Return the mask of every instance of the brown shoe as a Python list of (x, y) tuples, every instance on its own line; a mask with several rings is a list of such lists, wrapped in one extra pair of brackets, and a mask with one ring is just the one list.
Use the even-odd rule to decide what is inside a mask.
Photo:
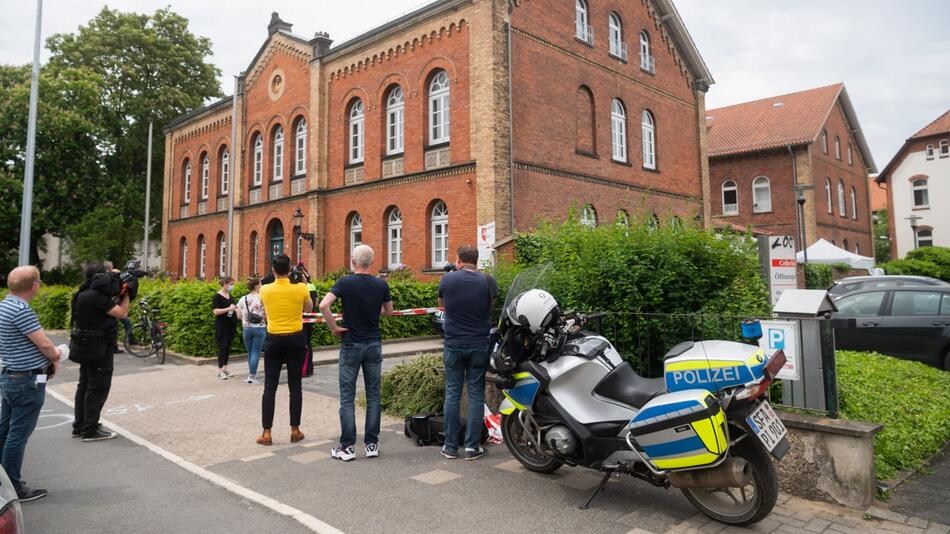
[(264, 429), (261, 436), (256, 439), (256, 442), (261, 445), (269, 446), (273, 444), (271, 434), (271, 429)]
[(291, 443), (296, 443), (303, 440), (305, 437), (303, 433), (299, 430), (299, 426), (291, 426), (291, 432), (290, 439)]

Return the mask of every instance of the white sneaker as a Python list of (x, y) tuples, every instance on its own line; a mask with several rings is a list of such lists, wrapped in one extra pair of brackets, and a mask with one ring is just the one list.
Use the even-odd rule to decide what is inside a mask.
[(228, 378), (232, 377), (234, 376), (232, 372), (230, 370), (226, 369), (222, 372), (226, 374)]
[(339, 446), (331, 450), (331, 457), (345, 461), (343, 462), (354, 460), (356, 456), (353, 446), (345, 447)]
[(260, 381), (254, 375), (250, 375), (245, 379), (245, 383), (250, 384), (260, 384)]
[(369, 458), (379, 457), (379, 448), (377, 443), (369, 443), (365, 445), (365, 457)]
[(217, 376), (219, 376), (217, 377), (222, 380), (226, 380), (230, 377), (224, 371), (220, 371)]

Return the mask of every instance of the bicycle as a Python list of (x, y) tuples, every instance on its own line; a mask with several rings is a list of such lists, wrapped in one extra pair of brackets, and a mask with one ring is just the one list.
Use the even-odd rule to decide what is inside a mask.
[(164, 364), (166, 353), (164, 334), (166, 323), (160, 321), (158, 315), (160, 311), (156, 308), (149, 308), (147, 299), (140, 299), (139, 306), (141, 311), (139, 320), (126, 335), (123, 344), (126, 351), (135, 357), (146, 358), (155, 355), (159, 364)]

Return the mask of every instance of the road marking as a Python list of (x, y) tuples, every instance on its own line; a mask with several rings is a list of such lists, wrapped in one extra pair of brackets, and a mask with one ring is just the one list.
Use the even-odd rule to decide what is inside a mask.
[[(101, 418), (101, 423), (136, 444), (144, 447), (187, 471), (204, 479), (228, 491), (265, 507), (277, 513), (291, 518), (314, 532), (321, 534), (344, 534), (340, 530), (298, 509), (292, 507), (260, 493), (240, 485), (195, 464), (105, 419)], [(47, 389), (47, 393), (57, 400), (73, 408), (73, 401), (51, 389)]]
[(240, 459), (240, 461), (245, 462), (250, 462), (271, 457), (275, 456), (275, 454), (271, 452), (268, 452), (260, 454), (246, 457)]
[(462, 475), (444, 470), (433, 470), (409, 478), (426, 483), (431, 485), (435, 485), (461, 478)]

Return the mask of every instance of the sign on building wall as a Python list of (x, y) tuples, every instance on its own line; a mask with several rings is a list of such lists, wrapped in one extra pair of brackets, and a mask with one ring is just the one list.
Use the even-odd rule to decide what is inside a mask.
[(493, 222), (478, 227), (477, 246), (479, 257), (478, 264), (479, 268), (485, 268), (494, 264), (493, 248), (495, 243), (495, 223)]
[(758, 240), (760, 260), (763, 266), (763, 273), (766, 277), (766, 281), (768, 285), (772, 304), (776, 303), (784, 290), (789, 289), (794, 289), (798, 288), (796, 254), (794, 240), (792, 236), (759, 236)]
[(760, 347), (770, 355), (779, 350), (783, 350), (786, 357), (786, 365), (777, 373), (777, 378), (787, 380), (801, 380), (799, 349), (799, 322), (792, 320), (761, 320), (761, 324), (763, 336), (759, 340)]

